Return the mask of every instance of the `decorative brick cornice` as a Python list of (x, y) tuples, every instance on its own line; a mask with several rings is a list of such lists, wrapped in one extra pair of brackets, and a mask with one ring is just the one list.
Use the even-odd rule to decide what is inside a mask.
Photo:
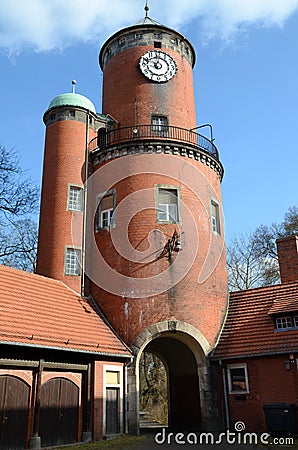
[(216, 172), (220, 180), (223, 178), (224, 170), (221, 162), (206, 151), (197, 146), (189, 144), (185, 144), (164, 142), (151, 142), (134, 142), (132, 143), (126, 142), (122, 144), (120, 143), (102, 150), (97, 149), (91, 153), (91, 157), (93, 166), (94, 167), (103, 162), (120, 157), (133, 154), (140, 154), (161, 153), (175, 155), (193, 159), (209, 167)]

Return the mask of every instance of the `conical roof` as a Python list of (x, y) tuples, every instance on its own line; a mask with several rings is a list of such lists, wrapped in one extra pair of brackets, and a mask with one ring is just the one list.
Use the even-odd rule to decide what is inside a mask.
[(156, 25), (164, 27), (164, 25), (152, 19), (148, 16), (146, 15), (145, 17), (133, 25), (131, 26), (146, 25)]

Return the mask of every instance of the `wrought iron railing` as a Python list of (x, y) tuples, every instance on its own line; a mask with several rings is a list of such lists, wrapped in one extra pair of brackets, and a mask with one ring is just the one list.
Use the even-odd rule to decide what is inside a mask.
[(209, 153), (218, 159), (218, 150), (212, 141), (200, 134), (193, 131), (178, 127), (159, 125), (136, 125), (138, 126), (133, 126), (121, 128), (116, 128), (107, 132), (105, 129), (99, 130), (98, 136), (91, 141), (89, 145), (89, 149), (90, 151), (98, 149), (103, 151), (112, 146), (123, 142), (145, 140), (166, 140), (187, 143), (198, 147)]

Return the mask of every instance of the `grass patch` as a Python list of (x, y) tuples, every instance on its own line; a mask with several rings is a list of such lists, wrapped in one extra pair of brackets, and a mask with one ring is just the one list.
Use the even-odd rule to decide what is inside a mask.
[[(79, 444), (67, 446), (62, 446), (67, 450), (99, 450), (104, 449), (108, 450), (133, 449), (135, 446), (144, 442), (146, 438), (143, 436), (131, 436), (125, 435), (112, 439), (93, 442), (83, 444)], [(55, 449), (61, 449), (61, 447), (55, 447)]]

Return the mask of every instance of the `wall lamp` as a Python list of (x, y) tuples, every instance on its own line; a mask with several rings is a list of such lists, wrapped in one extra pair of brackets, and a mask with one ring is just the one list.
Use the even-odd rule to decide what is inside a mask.
[(284, 361), (284, 366), (286, 370), (291, 370), (292, 365), (295, 364), (295, 358), (293, 354), (290, 354), (287, 360)]
[(179, 252), (182, 248), (180, 238), (176, 230), (175, 230), (171, 238), (168, 239), (167, 243), (166, 243), (162, 252), (160, 256), (162, 257), (167, 255), (168, 256), (168, 260), (171, 260), (172, 255), (173, 251), (175, 252)]

